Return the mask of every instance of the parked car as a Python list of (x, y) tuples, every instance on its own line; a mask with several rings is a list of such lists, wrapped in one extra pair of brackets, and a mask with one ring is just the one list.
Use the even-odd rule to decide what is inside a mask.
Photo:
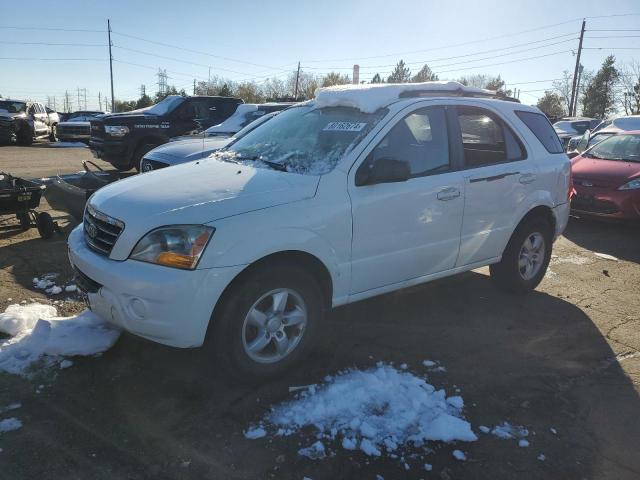
[(89, 143), (91, 133), (90, 120), (106, 113), (103, 111), (75, 111), (64, 121), (59, 123), (57, 129), (57, 136), (59, 140), (64, 141)]
[(266, 114), (283, 110), (295, 104), (291, 102), (286, 103), (245, 104), (238, 105), (237, 109), (232, 115), (219, 125), (215, 125), (198, 134), (172, 138), (171, 141), (179, 141), (196, 137), (202, 138), (211, 137), (218, 137), (227, 138), (232, 136), (248, 125)]
[(569, 157), (574, 157), (607, 138), (617, 134), (629, 131), (640, 130), (640, 115), (633, 115), (607, 120), (600, 123), (593, 131), (588, 130), (581, 136), (579, 137), (576, 143), (573, 138), (571, 143), (575, 144), (575, 148), (568, 148)]
[(57, 127), (61, 121), (60, 117), (58, 112), (54, 110), (47, 106), (45, 106), (45, 110), (48, 116), (50, 128), (51, 128), (50, 136), (49, 137), (51, 141), (56, 141), (57, 137)]
[(109, 162), (119, 170), (125, 171), (134, 168), (138, 169), (142, 158), (147, 152), (161, 144), (168, 142), (170, 138), (180, 135), (199, 132), (211, 126), (221, 123), (233, 113), (242, 100), (230, 97), (214, 97), (200, 96), (186, 97), (171, 95), (151, 107), (123, 113), (115, 113), (91, 119), (91, 131), (90, 146), (95, 156)]
[(421, 84), (364, 85), (318, 89), (315, 100), (291, 107), (208, 158), (117, 181), (97, 191), (88, 201), (83, 223), (68, 238), (69, 256), (92, 310), (108, 321), (145, 338), (176, 347), (203, 347), (236, 376), (263, 380), (297, 364), (310, 347), (327, 309), (487, 265), (498, 288), (521, 294), (534, 289), (545, 275), (554, 240), (568, 224), (571, 165), (549, 120), (536, 108), (494, 98), (494, 93), (453, 82), (430, 82)]
[(572, 159), (572, 171), (574, 186), (576, 194), (571, 203), (572, 210), (579, 214), (625, 220), (640, 221), (640, 130), (623, 132), (608, 137), (587, 150), (580, 155)]
[(553, 126), (556, 131), (566, 150), (569, 142), (572, 137), (578, 136), (584, 134), (584, 132), (590, 129), (594, 129), (602, 120), (585, 117), (566, 117), (553, 124)]
[(16, 142), (21, 145), (31, 145), (34, 140), (47, 138), (51, 141), (56, 141), (55, 132), (55, 126), (52, 122), (55, 118), (50, 119), (46, 109), (44, 105), (38, 102), (34, 102), (18, 100), (0, 99), (0, 142)]
[(141, 172), (147, 172), (170, 166), (201, 159), (207, 157), (216, 151), (227, 146), (232, 142), (246, 134), (273, 117), (279, 113), (279, 111), (275, 111), (258, 117), (252, 122), (230, 137), (224, 136), (208, 136), (196, 135), (188, 137), (179, 137), (183, 140), (175, 141), (160, 146), (148, 152), (142, 159), (140, 169)]

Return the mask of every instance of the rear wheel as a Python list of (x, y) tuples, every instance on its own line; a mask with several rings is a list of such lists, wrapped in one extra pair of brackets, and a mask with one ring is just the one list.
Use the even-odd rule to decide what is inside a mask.
[(51, 128), (49, 136), (49, 141), (52, 142), (56, 142), (58, 141), (57, 134), (57, 125), (52, 125)]
[(524, 222), (516, 229), (503, 253), (502, 260), (498, 263), (490, 266), (491, 277), (499, 288), (512, 293), (523, 294), (535, 289), (544, 277), (550, 260), (553, 240), (552, 227), (544, 217), (534, 217)]
[(55, 230), (55, 225), (51, 216), (45, 212), (37, 214), (37, 220), (36, 222), (39, 234), (44, 239), (48, 239), (52, 237)]
[(133, 166), (139, 173), (141, 166), (141, 162), (144, 155), (150, 151), (158, 146), (158, 144), (143, 144), (138, 146), (134, 154), (132, 162), (133, 162), (132, 168)]
[(29, 230), (31, 226), (31, 220), (28, 212), (19, 212), (16, 216), (20, 223), (21, 229), (24, 231)]
[(23, 127), (18, 131), (17, 136), (18, 143), (23, 146), (28, 146), (32, 145), (34, 140), (32, 131), (27, 127)]
[(311, 347), (315, 331), (323, 317), (325, 301), (319, 284), (310, 273), (296, 266), (284, 263), (265, 268), (259, 267), (237, 282), (225, 296), (221, 308), (216, 310), (216, 314), (205, 345), (205, 349), (215, 349), (215, 354), (234, 378), (239, 377), (249, 381), (261, 381), (277, 376), (299, 362)]

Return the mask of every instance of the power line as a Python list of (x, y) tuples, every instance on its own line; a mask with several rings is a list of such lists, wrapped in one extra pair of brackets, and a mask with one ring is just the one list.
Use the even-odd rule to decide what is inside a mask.
[(61, 46), (94, 47), (103, 47), (108, 46), (105, 44), (97, 44), (75, 43), (60, 43), (38, 42), (26, 42), (4, 41), (0, 41), (0, 44), (23, 45), (36, 45), (57, 46)]
[(78, 29), (59, 28), (49, 27), (31, 27), (9, 26), (4, 26), (0, 25), (0, 29), (28, 30), (37, 30), (54, 31), (77, 32), (101, 33), (105, 33), (105, 30)]
[(107, 60), (96, 58), (45, 58), (23, 57), (0, 57), (0, 60), (36, 61), (95, 61), (102, 62)]

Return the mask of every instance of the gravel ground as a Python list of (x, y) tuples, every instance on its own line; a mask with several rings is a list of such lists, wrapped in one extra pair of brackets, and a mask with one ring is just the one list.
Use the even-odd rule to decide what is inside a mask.
[[(336, 309), (328, 318), (313, 355), (283, 379), (257, 387), (246, 386), (218, 372), (214, 363), (197, 350), (176, 350), (123, 335), (114, 348), (97, 358), (77, 358), (70, 369), (40, 372), (30, 379), (0, 374), (0, 407), (18, 401), (23, 407), (10, 413), (25, 424), (20, 430), (0, 434), (0, 479), (116, 479), (219, 479), (303, 479), (375, 479), (378, 474), (387, 479), (415, 478), (558, 479), (640, 479), (640, 302), (640, 228), (572, 219), (566, 234), (556, 242), (550, 270), (538, 290), (522, 298), (502, 294), (492, 287), (487, 268)], [(428, 375), (430, 383), (451, 395), (457, 385), (466, 402), (465, 413), (477, 433), (479, 425), (495, 425), (505, 420), (530, 429), (529, 447), (481, 434), (478, 442), (457, 444), (435, 443), (408, 460), (408, 471), (396, 460), (378, 459), (336, 448), (336, 455), (317, 462), (297, 455), (297, 450), (312, 443), (308, 437), (247, 440), (242, 433), (274, 404), (290, 397), (288, 386), (315, 384), (327, 375), (352, 366), (369, 367), (379, 360), (408, 364), (408, 370), (420, 373), (423, 358), (440, 360), (447, 372)], [(70, 278), (64, 234), (45, 242), (33, 231), (0, 231), (0, 307), (31, 298), (48, 301), (30, 285), (32, 277), (57, 271), (64, 280)], [(40, 145), (30, 148), (0, 147), (0, 169), (31, 178), (78, 169), (81, 158), (90, 158), (87, 149), (56, 149)], [(62, 313), (74, 313), (85, 307), (74, 298), (63, 303)], [(52, 212), (66, 234), (72, 226), (64, 214)], [(455, 461), (451, 452), (457, 448), (467, 453), (467, 462)], [(423, 471), (422, 463), (433, 464), (433, 472)], [(595, 253), (613, 255), (617, 260), (603, 258)]]

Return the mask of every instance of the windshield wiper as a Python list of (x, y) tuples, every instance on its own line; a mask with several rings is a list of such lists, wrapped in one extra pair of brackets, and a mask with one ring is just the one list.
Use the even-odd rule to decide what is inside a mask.
[(281, 171), (287, 171), (287, 168), (285, 164), (280, 163), (268, 160), (266, 160), (260, 156), (255, 155), (253, 156), (237, 156), (233, 159), (243, 161), (243, 160), (254, 161), (259, 161), (267, 165), (276, 170)]

